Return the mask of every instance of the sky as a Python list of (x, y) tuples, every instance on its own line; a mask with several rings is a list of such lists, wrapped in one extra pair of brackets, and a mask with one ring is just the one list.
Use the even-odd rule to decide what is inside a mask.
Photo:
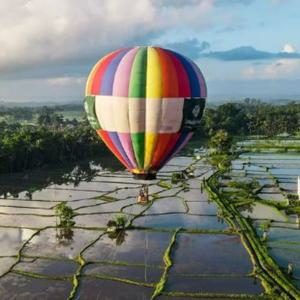
[(45, 104), (52, 102), (78, 102), (83, 100), (85, 83), (88, 75), (94, 64), (103, 56), (109, 52), (122, 47), (141, 45), (159, 46), (175, 50), (193, 59), (198, 65), (206, 78), (208, 89), (208, 101), (236, 100), (248, 97), (255, 97), (263, 99), (300, 99), (300, 0), (84, 0), (0, 0), (0, 101), (12, 102), (17, 101), (33, 101)]

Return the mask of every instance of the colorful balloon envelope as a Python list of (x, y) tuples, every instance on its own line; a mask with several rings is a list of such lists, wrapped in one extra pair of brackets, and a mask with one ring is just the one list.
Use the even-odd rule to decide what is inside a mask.
[(90, 123), (107, 146), (125, 167), (139, 178), (153, 178), (161, 167), (183, 148), (199, 126), (205, 105), (207, 90), (205, 80), (198, 66), (188, 58), (173, 51), (157, 47), (135, 47), (131, 48), (123, 48), (108, 54), (95, 65), (88, 78), (86, 88), (85, 109)]

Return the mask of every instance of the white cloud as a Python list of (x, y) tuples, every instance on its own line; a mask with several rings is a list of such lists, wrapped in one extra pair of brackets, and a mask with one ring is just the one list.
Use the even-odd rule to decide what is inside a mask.
[(69, 77), (66, 76), (62, 77), (48, 78), (47, 81), (51, 86), (62, 86), (77, 85), (81, 85), (85, 82), (86, 78), (80, 77)]
[(176, 25), (177, 27), (192, 26), (199, 28), (210, 18), (208, 13), (213, 6), (213, 0), (200, 0), (182, 8), (174, 6), (164, 7), (159, 1), (145, 0), (132, 1), (126, 0), (87, 0), (83, 1), (77, 0), (0, 0), (0, 42), (1, 46), (0, 57), (0, 71), (10, 71), (29, 68), (35, 65), (58, 65), (62, 62), (72, 62), (100, 56), (113, 49), (132, 44), (134, 40), (146, 40), (146, 36), (158, 35)]
[(290, 53), (295, 53), (296, 51), (296, 49), (292, 44), (288, 43), (284, 45), (281, 51), (281, 52)]
[(267, 78), (270, 79), (286, 78), (288, 76), (292, 76), (290, 75), (296, 74), (296, 72), (300, 70), (300, 60), (296, 59), (295, 60), (289, 59), (291, 60), (285, 59), (281, 59), (272, 64), (268, 65), (263, 69), (264, 73), (263, 75)]
[(300, 77), (300, 59), (280, 59), (276, 61), (269, 64), (253, 65), (248, 66), (242, 69), (242, 77), (245, 79), (288, 79), (286, 78), (294, 79), (292, 78), (299, 79)]

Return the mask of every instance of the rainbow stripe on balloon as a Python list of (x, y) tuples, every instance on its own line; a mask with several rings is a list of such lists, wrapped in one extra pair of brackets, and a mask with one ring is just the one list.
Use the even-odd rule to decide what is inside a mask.
[(191, 111), (187, 108), (192, 99), (200, 107), (193, 111), (197, 113), (196, 118), (200, 121), (203, 111), (207, 94), (206, 84), (203, 76), (197, 65), (189, 59), (173, 51), (157, 47), (134, 47), (120, 49), (105, 56), (95, 65), (88, 78), (86, 89), (85, 107), (91, 124), (108, 147), (127, 169), (134, 173), (143, 173), (156, 172), (174, 155), (186, 144), (193, 134), (193, 128), (182, 125)]

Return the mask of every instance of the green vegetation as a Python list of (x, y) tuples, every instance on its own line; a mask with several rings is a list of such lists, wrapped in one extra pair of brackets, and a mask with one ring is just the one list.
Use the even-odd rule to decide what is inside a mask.
[(245, 102), (234, 103), (230, 102), (216, 107), (207, 107), (203, 116), (201, 131), (195, 134), (194, 140), (200, 137), (208, 137), (218, 130), (223, 129), (233, 136), (258, 135), (269, 137), (285, 133), (292, 135), (299, 135), (300, 121), (300, 103), (296, 102), (291, 102), (284, 105), (274, 105), (261, 102), (255, 99), (245, 99)]
[(109, 220), (107, 224), (107, 227), (106, 232), (108, 233), (108, 237), (113, 240), (116, 240), (116, 245), (120, 245), (124, 242), (127, 235), (125, 231), (127, 222), (128, 221), (126, 217), (122, 215), (117, 215), (113, 220)]
[(209, 150), (209, 154), (207, 158), (206, 158), (211, 165), (218, 168), (223, 170), (227, 170), (229, 167), (231, 162), (231, 158), (230, 153), (232, 146), (232, 139), (228, 132), (224, 130), (219, 130), (214, 134), (213, 134), (209, 142), (208, 141)]
[(220, 154), (224, 153), (228, 153), (231, 147), (231, 144), (232, 140), (228, 132), (222, 129), (218, 130), (216, 132), (211, 138), (208, 145), (211, 148), (215, 150), (215, 152)]
[(59, 219), (59, 223), (58, 226), (61, 227), (65, 227), (69, 228), (73, 226), (74, 226), (75, 222), (73, 220), (75, 214), (74, 213), (72, 208), (67, 205), (65, 201), (61, 202), (55, 206), (55, 214), (58, 219)]
[(185, 178), (182, 172), (180, 173), (175, 172), (177, 173), (172, 173), (171, 182), (172, 184), (176, 184), (181, 181), (185, 179)]
[[(300, 296), (299, 292), (295, 286), (290, 281), (279, 267), (270, 256), (266, 247), (256, 233), (251, 221), (242, 217), (238, 209), (238, 205), (230, 198), (227, 197), (219, 192), (218, 178), (223, 174), (224, 170), (219, 170), (206, 181), (206, 187), (210, 196), (218, 205), (227, 222), (231, 227), (236, 229), (240, 234), (243, 242), (250, 255), (254, 265), (254, 274), (260, 278), (265, 289), (268, 294), (275, 298), (290, 299), (298, 299)], [(244, 190), (249, 192), (250, 186), (244, 184), (236, 183), (232, 185), (244, 188)], [(268, 228), (268, 224), (265, 224), (264, 229)], [(263, 239), (263, 240), (267, 239), (267, 233)], [(256, 185), (254, 182), (254, 188)]]
[(227, 154), (214, 154), (209, 156), (208, 155), (207, 159), (210, 164), (215, 167), (217, 167), (220, 169), (226, 170), (230, 165), (230, 156)]
[(95, 197), (92, 199), (100, 199), (107, 202), (113, 202), (117, 200), (117, 198), (110, 196), (106, 195), (103, 195)]
[(165, 268), (160, 280), (156, 285), (156, 287), (152, 296), (151, 299), (155, 299), (163, 292), (167, 280), (168, 272), (173, 263), (172, 264), (171, 255), (172, 249), (174, 246), (176, 241), (176, 237), (178, 233), (179, 233), (181, 229), (180, 228), (176, 230), (172, 237), (169, 245), (166, 250), (164, 255), (163, 258), (165, 264)]
[(129, 279), (116, 277), (112, 276), (96, 274), (94, 275), (90, 275), (85, 277), (92, 278), (94, 278), (106, 280), (110, 280), (120, 282), (129, 284), (138, 286), (153, 287), (156, 285), (153, 283), (149, 283), (137, 281)]
[(171, 183), (173, 184), (177, 184), (180, 182), (182, 187), (187, 186), (186, 180), (190, 178), (194, 178), (195, 177), (194, 173), (195, 169), (194, 166), (191, 165), (187, 167), (187, 168), (180, 172), (176, 172), (172, 173), (171, 179)]
[(268, 233), (270, 229), (271, 225), (271, 222), (272, 221), (268, 220), (264, 222), (259, 225), (260, 230), (263, 232), (262, 242), (263, 241), (265, 242), (268, 238)]
[(252, 179), (250, 182), (234, 181), (230, 181), (227, 186), (236, 189), (236, 191), (228, 192), (225, 194), (230, 194), (231, 198), (233, 198), (244, 201), (253, 201), (258, 200), (257, 194), (261, 189), (263, 187), (261, 187), (256, 179)]
[(55, 206), (55, 212), (56, 218), (60, 219), (59, 220), (59, 224), (55, 224), (57, 225), (56, 237), (60, 244), (67, 243), (71, 242), (73, 239), (73, 232), (72, 228), (74, 227), (75, 223), (75, 221), (73, 221), (75, 214), (72, 208), (67, 205), (66, 202), (61, 202)]
[(270, 151), (278, 153), (293, 152), (300, 152), (300, 141), (299, 137), (282, 138), (278, 138), (274, 139), (273, 137), (270, 139), (253, 139), (250, 143), (244, 142), (246, 143), (242, 142), (238, 143), (238, 146), (241, 151), (246, 152), (250, 151), (255, 152), (263, 152)]
[(44, 165), (64, 163), (64, 162), (75, 161), (101, 154), (104, 148), (101, 141), (96, 135), (86, 120), (73, 125), (65, 125), (62, 123), (59, 125), (55, 123), (51, 125), (46, 124), (37, 126), (27, 125), (2, 125), (2, 129), (0, 129), (0, 173), (24, 171), (25, 170), (40, 167)]
[(167, 189), (171, 189), (172, 188), (172, 184), (170, 184), (163, 180), (160, 180), (157, 185), (163, 188)]
[(115, 232), (120, 230), (124, 230), (126, 225), (127, 221), (126, 217), (122, 215), (117, 215), (113, 220), (109, 220), (107, 224), (107, 232)]

